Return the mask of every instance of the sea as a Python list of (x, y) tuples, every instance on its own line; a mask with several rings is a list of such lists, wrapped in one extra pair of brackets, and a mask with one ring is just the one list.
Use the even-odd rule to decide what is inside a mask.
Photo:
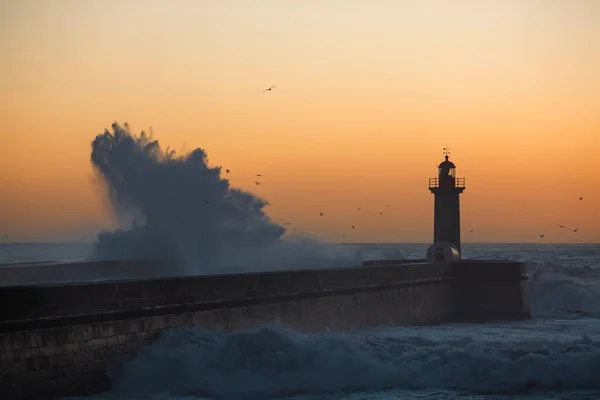
[[(232, 399), (309, 400), (350, 400), (433, 399), (437, 400), (564, 399), (600, 399), (600, 245), (584, 243), (572, 244), (485, 244), (463, 243), (463, 259), (510, 259), (528, 262), (530, 275), (526, 285), (534, 319), (518, 322), (501, 322), (482, 324), (448, 324), (430, 327), (390, 327), (366, 329), (341, 333), (327, 330), (319, 334), (306, 334), (285, 329), (275, 324), (240, 332), (224, 333), (189, 328), (166, 331), (156, 342), (140, 351), (137, 356), (125, 365), (120, 375), (111, 377), (115, 389), (86, 399), (168, 400)], [(91, 244), (1, 244), (0, 263), (80, 260), (88, 258), (92, 248)], [(330, 244), (325, 245), (361, 252), (363, 259), (394, 258), (424, 258), (428, 244)]]

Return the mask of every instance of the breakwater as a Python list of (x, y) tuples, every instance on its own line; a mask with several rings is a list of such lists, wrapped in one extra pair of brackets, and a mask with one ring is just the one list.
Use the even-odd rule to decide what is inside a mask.
[(118, 374), (119, 364), (168, 328), (197, 325), (216, 330), (237, 330), (274, 322), (299, 331), (316, 332), (326, 329), (345, 330), (378, 326), (415, 325), (528, 318), (530, 314), (523, 284), (527, 276), (526, 263), (478, 260), (441, 263), (387, 261), (382, 265), (371, 263), (355, 268), (203, 276), (138, 280), (0, 287), (0, 393), (10, 399), (33, 398), (41, 399), (98, 392), (109, 388), (108, 372)]

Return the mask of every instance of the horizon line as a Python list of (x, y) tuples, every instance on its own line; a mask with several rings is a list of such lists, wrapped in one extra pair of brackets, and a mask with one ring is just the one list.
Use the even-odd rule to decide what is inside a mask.
[[(51, 241), (16, 241), (12, 242), (6, 242), (0, 243), (0, 246), (5, 245), (69, 245), (67, 244), (93, 245), (94, 241), (59, 241), (55, 242)], [(556, 242), (552, 241), (534, 242), (519, 242), (505, 241), (487, 242), (484, 241), (480, 242), (462, 242), (462, 244), (595, 244), (600, 245), (600, 242)], [(390, 245), (394, 244), (396, 245), (400, 244), (417, 245), (430, 245), (435, 244), (430, 242), (350, 242), (320, 241), (320, 243), (351, 245)]]

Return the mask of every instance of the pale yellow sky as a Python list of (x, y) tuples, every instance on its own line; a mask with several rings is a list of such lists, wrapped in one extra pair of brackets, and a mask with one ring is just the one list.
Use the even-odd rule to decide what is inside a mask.
[[(232, 169), (231, 184), (250, 190), (270, 201), (269, 215), (297, 222), (299, 230), (336, 240), (345, 232), (347, 241), (395, 241), (428, 242), (432, 240), (433, 196), (427, 189), (427, 177), (434, 176), (443, 145), (449, 145), (460, 176), (466, 177), (467, 189), (461, 198), (464, 241), (537, 241), (541, 232), (547, 241), (600, 241), (600, 170), (595, 167), (600, 138), (600, 0), (469, 0), (272, 1), (22, 0), (0, 2), (0, 120), (0, 227), (15, 240), (71, 240), (93, 237), (101, 228), (114, 227), (89, 161), (91, 140), (113, 121), (129, 122), (135, 132), (152, 126), (157, 140), (181, 151), (204, 147), (212, 163)], [(556, 223), (580, 228), (576, 235), (557, 229)], [(264, 175), (260, 188), (252, 183), (256, 172)], [(263, 87), (278, 85), (271, 93), (261, 93)], [(359, 205), (367, 212), (359, 217), (355, 211)], [(318, 217), (319, 211), (327, 212), (328, 220)]]

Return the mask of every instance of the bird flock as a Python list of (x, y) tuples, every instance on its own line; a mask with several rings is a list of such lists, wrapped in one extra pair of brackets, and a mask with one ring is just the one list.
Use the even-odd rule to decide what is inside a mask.
[[(556, 224), (555, 226), (561, 229), (570, 229), (572, 233), (577, 233), (579, 230), (579, 228), (570, 228), (565, 225), (560, 224)], [(547, 235), (544, 233), (540, 233), (539, 236), (541, 239), (545, 239), (543, 238)], [(583, 201), (584, 198), (583, 197), (579, 197), (579, 201)], [(470, 229), (470, 233), (472, 233), (475, 231), (471, 230)], [(578, 240), (581, 242), (583, 242), (583, 240)]]
[[(580, 230), (577, 228), (570, 228), (565, 225), (557, 224), (556, 226), (562, 229), (571, 229), (572, 233), (576, 233)], [(294, 225), (290, 222), (283, 219), (285, 218), (279, 218), (283, 225)], [(319, 217), (325, 217), (325, 213), (323, 211), (319, 211)], [(350, 225), (351, 230), (356, 230), (356, 225)], [(542, 240), (545, 236), (545, 233), (540, 233), (539, 235)], [(360, 212), (362, 209), (362, 207), (358, 207), (355, 212)], [(226, 174), (230, 174), (231, 170), (226, 168)], [(342, 233), (341, 235), (342, 239), (346, 237), (346, 233)], [(297, 232), (297, 228), (292, 228), (292, 232)], [(260, 182), (254, 181), (255, 185), (260, 185)], [(263, 174), (256, 174), (257, 177), (261, 177)], [(579, 201), (583, 201), (583, 197), (579, 197)], [(379, 211), (379, 215), (383, 215), (383, 211)], [(470, 233), (474, 233), (474, 229), (470, 229)], [(329, 237), (324, 237), (321, 239), (325, 240)], [(390, 207), (390, 204), (387, 204), (386, 207)]]
[[(289, 226), (293, 225), (292, 223), (284, 220), (284, 218), (279, 218), (283, 225)], [(263, 90), (262, 92), (270, 92), (277, 86), (273, 85)], [(319, 210), (319, 216), (324, 218), (325, 213)], [(356, 230), (356, 225), (350, 225), (349, 229)], [(225, 171), (227, 175), (231, 174), (231, 169), (226, 169)], [(259, 181), (255, 180), (254, 182), (257, 186), (261, 184)], [(341, 237), (345, 238), (347, 234), (342, 232)], [(358, 207), (356, 211), (358, 212), (361, 211), (362, 207)], [(297, 228), (291, 228), (293, 232), (297, 232)], [(256, 174), (256, 177), (262, 177), (262, 174)], [(383, 211), (379, 211), (379, 215), (383, 215)], [(325, 240), (329, 238), (326, 236), (321, 239)], [(390, 207), (390, 203), (385, 206)]]
[[(280, 218), (280, 221), (283, 226), (292, 226), (294, 223), (285, 220), (284, 218)], [(319, 211), (319, 217), (325, 217), (326, 214), (322, 211)], [(226, 176), (232, 173), (230, 169), (225, 169)], [(350, 225), (349, 228), (356, 231), (356, 225)], [(357, 207), (356, 212), (362, 211), (362, 207)], [(292, 232), (297, 232), (297, 228), (291, 227)], [(345, 238), (347, 234), (342, 232), (341, 237)], [(260, 181), (254, 181), (255, 185), (260, 185)], [(320, 238), (324, 240), (329, 239), (326, 235), (325, 237)], [(262, 177), (262, 174), (256, 174), (256, 177)], [(383, 211), (379, 211), (379, 215), (383, 215)], [(390, 207), (390, 204), (387, 204), (386, 207)], [(206, 199), (205, 202), (207, 204), (209, 203)], [(234, 190), (233, 188), (229, 190)]]
[[(555, 225), (561, 229), (571, 229), (573, 233), (577, 233), (579, 228), (568, 228), (567, 226), (560, 224)], [(290, 222), (284, 221), (284, 218), (279, 218), (283, 225), (290, 226), (293, 224)], [(276, 86), (274, 85), (267, 88), (262, 91), (263, 93), (267, 92), (271, 92)], [(323, 218), (326, 214), (319, 210), (319, 216)], [(231, 169), (226, 169), (225, 171), (227, 175), (231, 174)], [(351, 230), (356, 230), (356, 225), (350, 225)], [(545, 236), (545, 233), (540, 233), (539, 235), (542, 240)], [(254, 180), (255, 185), (259, 186), (260, 182), (258, 180)], [(362, 207), (358, 207), (356, 212), (360, 212), (362, 209)], [(204, 203), (209, 205), (210, 201), (209, 200), (205, 200)], [(342, 233), (341, 235), (344, 239), (346, 237), (346, 233)], [(297, 228), (292, 228), (292, 232), (297, 232)], [(256, 177), (262, 177), (262, 174), (256, 174)], [(579, 197), (579, 201), (583, 201), (583, 197)], [(379, 211), (379, 215), (383, 215), (383, 211)], [(323, 241), (329, 237), (322, 237)], [(390, 203), (385, 206), (390, 208)], [(475, 233), (471, 228), (470, 233)], [(4, 235), (7, 240), (9, 235)]]
[[(577, 228), (570, 228), (564, 225), (560, 224), (557, 224), (555, 225), (561, 229), (571, 229), (572, 233), (577, 233), (579, 229)], [(542, 240), (545, 236), (545, 233), (540, 233), (539, 235)], [(579, 201), (583, 201), (583, 197), (581, 197), (580, 196)], [(579, 241), (583, 242), (582, 240)]]
[[(562, 229), (571, 229), (573, 234), (578, 232), (578, 228), (569, 228), (565, 225), (559, 224), (558, 227)], [(270, 92), (277, 87), (273, 85), (267, 88), (262, 91), (263, 93)], [(319, 210), (319, 217), (325, 217), (325, 213)], [(540, 233), (539, 235), (542, 240), (545, 236), (545, 233)], [(283, 222), (283, 225), (292, 225), (292, 222)], [(354, 225), (349, 226), (352, 230), (356, 230), (356, 226)], [(226, 168), (226, 174), (230, 174), (231, 170)], [(356, 212), (360, 212), (362, 209), (362, 207), (358, 207)], [(255, 180), (254, 182), (256, 185), (260, 185), (260, 182)], [(342, 233), (341, 237), (345, 238), (347, 233)], [(257, 177), (261, 177), (263, 174), (256, 174)], [(583, 201), (583, 197), (579, 197), (579, 201)], [(379, 211), (379, 215), (383, 215), (383, 211)], [(297, 232), (296, 228), (292, 228), (293, 232)], [(470, 229), (470, 233), (474, 233), (474, 229)], [(279, 221), (285, 221), (282, 217)], [(390, 207), (390, 203), (385, 206)], [(322, 239), (327, 239), (327, 237), (323, 237)]]

